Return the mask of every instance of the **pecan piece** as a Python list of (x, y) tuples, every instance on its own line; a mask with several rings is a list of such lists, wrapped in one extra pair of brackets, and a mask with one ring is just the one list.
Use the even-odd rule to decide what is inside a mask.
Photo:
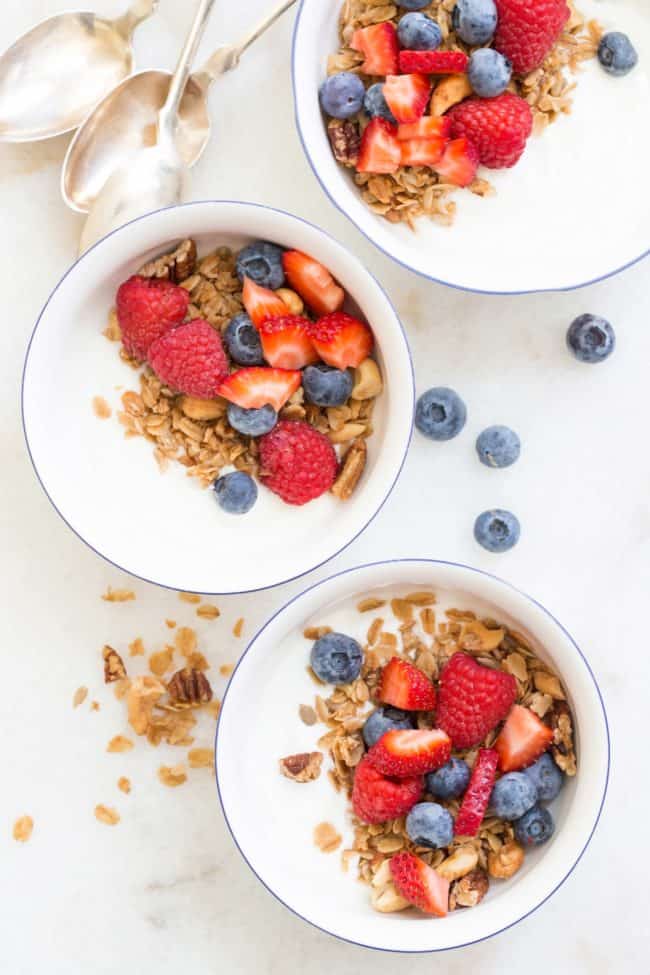
[(104, 680), (106, 684), (126, 678), (127, 674), (125, 666), (121, 657), (111, 646), (105, 645), (102, 652), (104, 663)]
[(315, 780), (320, 774), (323, 756), (321, 752), (316, 751), (311, 753), (300, 753), (288, 756), (280, 760), (279, 764), (282, 774), (294, 781), (303, 783)]
[(213, 697), (211, 686), (206, 676), (201, 670), (189, 668), (183, 668), (173, 675), (167, 687), (170, 698), (174, 704), (189, 707), (197, 707), (209, 702)]
[(450, 889), (449, 907), (452, 911), (459, 907), (474, 907), (483, 899), (489, 888), (489, 879), (487, 873), (481, 869), (475, 869), (461, 878), (453, 882)]
[(358, 123), (348, 120), (342, 120), (332, 119), (328, 124), (327, 130), (329, 139), (335, 159), (344, 166), (354, 168), (358, 162), (361, 139), (360, 131)]
[(195, 242), (191, 239), (186, 239), (180, 243), (174, 251), (149, 262), (140, 269), (139, 274), (145, 277), (152, 277), (169, 280), (177, 284), (190, 277), (195, 272), (197, 257), (197, 250)]
[(364, 471), (367, 458), (367, 448), (365, 440), (360, 438), (354, 441), (346, 453), (338, 476), (331, 488), (332, 493), (341, 500), (348, 500), (353, 493)]

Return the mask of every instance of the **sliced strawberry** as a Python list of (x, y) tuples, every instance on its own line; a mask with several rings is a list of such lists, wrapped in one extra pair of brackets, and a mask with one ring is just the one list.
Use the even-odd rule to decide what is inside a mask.
[(286, 370), (297, 370), (318, 361), (318, 356), (309, 337), (308, 331), (311, 324), (309, 320), (300, 316), (288, 315), (280, 318), (267, 319), (258, 328), (265, 360), (273, 367)]
[(428, 166), (433, 167), (441, 159), (448, 142), (446, 138), (430, 138), (426, 139), (412, 139), (401, 142), (401, 161), (403, 166)]
[(343, 312), (336, 312), (319, 319), (316, 323), (311, 323), (309, 333), (314, 346), (320, 358), (327, 364), (342, 370), (350, 367), (355, 368), (371, 354), (374, 344), (374, 339), (370, 327), (365, 323)]
[(480, 749), (466, 790), (463, 797), (455, 822), (454, 833), (458, 836), (476, 836), (485, 814), (495, 780), (498, 757), (497, 752), (493, 749)]
[(424, 116), (415, 122), (411, 123), (404, 123), (399, 125), (397, 131), (397, 138), (401, 141), (407, 141), (413, 139), (424, 139), (449, 138), (451, 129), (451, 119), (446, 116)]
[(423, 74), (388, 75), (382, 89), (386, 101), (392, 113), (399, 123), (415, 123), (423, 115), (428, 103), (431, 90), (431, 86), (427, 78)]
[(370, 824), (381, 823), (406, 815), (421, 798), (424, 790), (424, 778), (419, 776), (397, 780), (385, 777), (374, 768), (365, 755), (355, 769), (352, 796), (353, 811), (360, 820)]
[(463, 187), (468, 185), (474, 180), (479, 164), (479, 154), (474, 144), (467, 139), (463, 137), (449, 142), (440, 160), (435, 166), (436, 171), (452, 184)]
[(409, 662), (394, 656), (384, 668), (381, 677), (378, 696), (380, 701), (403, 710), (431, 710), (435, 708), (436, 702), (435, 688), (423, 672)]
[(244, 306), (253, 323), (257, 327), (268, 318), (285, 316), (288, 312), (288, 308), (275, 292), (271, 290), (258, 285), (249, 278), (245, 276), (243, 287), (243, 300)]
[(504, 772), (515, 771), (530, 766), (547, 749), (553, 740), (553, 731), (546, 725), (529, 709), (516, 704), (512, 709), (494, 745), (499, 758), (499, 769)]
[(301, 371), (292, 371), (276, 368), (252, 367), (238, 370), (227, 377), (217, 390), (217, 394), (229, 401), (246, 409), (258, 409), (270, 403), (278, 412), (298, 388), (301, 382)]
[(447, 915), (448, 909), (450, 882), (413, 854), (403, 850), (391, 858), (389, 862), (394, 885), (403, 898), (423, 912), (427, 914), (443, 917)]
[(401, 148), (396, 136), (396, 127), (384, 119), (377, 117), (370, 121), (363, 133), (356, 168), (358, 172), (377, 173), (393, 173), (397, 171), (401, 162)]
[(384, 775), (397, 778), (410, 777), (427, 773), (438, 769), (449, 760), (451, 753), (451, 741), (446, 733), (437, 729), (411, 730), (393, 729), (386, 732), (368, 752), (368, 759), (374, 767)]
[(416, 72), (426, 74), (456, 74), (465, 73), (470, 59), (464, 52), (456, 51), (432, 51), (402, 50), (399, 54), (399, 68), (402, 73)]
[(367, 75), (384, 76), (397, 73), (398, 65), (399, 46), (396, 29), (393, 23), (386, 22), (356, 30), (353, 35), (350, 44), (351, 48), (364, 54), (365, 60), (360, 69)]
[(345, 293), (325, 267), (313, 258), (297, 250), (285, 252), (283, 256), (283, 265), (285, 273), (290, 285), (304, 300), (309, 307), (318, 315), (328, 314), (338, 310), (342, 307), (345, 299)]

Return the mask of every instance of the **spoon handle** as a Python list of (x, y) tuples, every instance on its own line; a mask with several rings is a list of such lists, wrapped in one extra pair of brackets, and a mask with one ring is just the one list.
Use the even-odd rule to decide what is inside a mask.
[(199, 72), (194, 77), (197, 82), (205, 91), (216, 78), (237, 66), (242, 55), (252, 43), (264, 33), (281, 17), (283, 13), (295, 4), (298, 0), (284, 0), (268, 15), (264, 18), (248, 33), (235, 44), (221, 47), (213, 54)]
[(142, 22), (150, 17), (157, 9), (159, 4), (159, 0), (132, 0), (130, 7), (126, 13), (114, 22), (115, 29), (126, 41), (130, 39), (134, 31)]
[(214, 4), (216, 0), (199, 0), (193, 23), (181, 53), (173, 76), (165, 103), (161, 109), (159, 115), (158, 128), (159, 134), (165, 134), (173, 138), (178, 122), (178, 111), (180, 104), (195, 56)]

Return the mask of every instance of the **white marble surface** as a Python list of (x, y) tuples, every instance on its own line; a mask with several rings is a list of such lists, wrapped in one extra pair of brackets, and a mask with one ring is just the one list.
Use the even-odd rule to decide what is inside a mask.
[[(400, 485), (370, 531), (321, 573), (383, 556), (422, 555), (462, 560), (497, 572), (537, 597), (565, 623), (585, 650), (602, 684), (613, 733), (614, 762), (609, 798), (600, 828), (578, 869), (551, 902), (512, 931), (481, 945), (435, 958), (383, 956), (345, 946), (294, 919), (256, 882), (227, 835), (209, 774), (193, 774), (191, 783), (171, 792), (157, 782), (156, 767), (171, 756), (141, 747), (124, 757), (105, 754), (106, 740), (125, 729), (123, 709), (102, 687), (98, 659), (104, 641), (120, 646), (139, 633), (151, 644), (165, 639), (164, 618), (192, 619), (175, 595), (121, 576), (84, 547), (59, 520), (33, 477), (21, 434), (18, 389), (26, 344), (40, 305), (74, 256), (80, 223), (59, 201), (58, 180), (66, 139), (30, 147), (0, 146), (0, 202), (5, 243), (0, 269), (3, 331), (1, 373), (3, 465), (0, 512), (2, 540), (0, 644), (2, 648), (0, 832), (1, 968), (8, 975), (84, 975), (202, 973), (405, 973), (518, 970), (540, 975), (551, 970), (581, 975), (647, 970), (648, 935), (644, 831), (650, 794), (643, 776), (649, 672), (645, 616), (650, 565), (649, 454), (647, 447), (647, 363), (650, 358), (648, 262), (581, 293), (496, 299), (457, 293), (409, 276), (380, 255), (326, 202), (302, 156), (293, 126), (288, 59), (290, 16), (213, 93), (216, 138), (195, 174), (195, 197), (241, 197), (290, 209), (324, 226), (360, 254), (390, 290), (412, 339), (419, 388), (446, 383), (460, 390), (469, 406), (466, 434), (445, 447), (415, 439)], [(230, 635), (234, 620), (244, 615), (249, 637), (274, 607), (304, 585), (299, 582), (267, 594), (218, 600), (223, 617), (199, 628), (214, 662), (232, 662), (245, 642)], [(595, 369), (572, 362), (562, 343), (568, 321), (586, 309), (609, 316), (617, 329), (619, 349), (608, 363)], [(474, 545), (471, 529), (475, 513), (494, 504), (516, 510), (524, 526), (521, 544), (507, 556), (492, 557)], [(524, 452), (517, 466), (501, 474), (480, 467), (471, 454), (474, 434), (490, 422), (508, 422), (520, 431)], [(179, 34), (188, 19), (187, 5), (162, 0), (160, 16), (138, 34), (139, 64), (172, 63)], [(25, 0), (3, 6), (0, 46), (59, 6), (55, 0)], [(246, 5), (218, 5), (205, 48), (231, 36), (268, 0), (251, 0)], [(11, 840), (12, 821), (27, 811), (37, 822), (31, 842), (22, 847)], [(83, 683), (103, 702), (100, 713), (71, 709), (72, 692)], [(97, 801), (117, 805), (123, 822), (112, 830), (97, 823), (91, 813)], [(99, 599), (106, 586), (134, 585), (138, 601), (114, 606)], [(121, 773), (133, 778), (133, 793), (126, 798), (114, 786)], [(593, 232), (606, 232), (606, 211), (596, 212)], [(116, 13), (123, 4), (104, 0), (102, 10)]]

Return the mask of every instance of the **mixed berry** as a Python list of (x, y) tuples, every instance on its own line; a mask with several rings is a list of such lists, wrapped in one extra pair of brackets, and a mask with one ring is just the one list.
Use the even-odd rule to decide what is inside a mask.
[[(351, 426), (356, 441), (339, 434), (345, 423), (329, 426), (338, 416), (370, 418), (369, 405), (382, 390), (381, 374), (373, 357), (374, 339), (370, 325), (345, 311), (346, 293), (323, 265), (308, 255), (267, 241), (253, 241), (233, 256), (232, 271), (224, 275), (229, 307), (244, 307), (225, 321), (209, 321), (189, 305), (196, 275), (177, 281), (137, 274), (121, 285), (116, 296), (116, 315), (125, 356), (144, 367), (171, 399), (155, 406), (158, 414), (168, 415), (175, 396), (187, 420), (173, 419), (177, 430), (185, 423), (200, 440), (224, 438), (230, 444), (237, 435), (257, 462), (255, 470), (241, 469), (225, 473), (213, 480), (214, 496), (223, 511), (240, 515), (252, 509), (258, 496), (257, 480), (287, 503), (301, 506), (332, 489), (338, 497), (347, 498), (362, 474), (369, 421)], [(345, 467), (345, 446), (353, 451), (355, 483), (345, 478), (345, 492), (334, 486)], [(235, 445), (232, 455), (235, 468), (243, 452)], [(157, 263), (167, 271), (167, 257)]]

